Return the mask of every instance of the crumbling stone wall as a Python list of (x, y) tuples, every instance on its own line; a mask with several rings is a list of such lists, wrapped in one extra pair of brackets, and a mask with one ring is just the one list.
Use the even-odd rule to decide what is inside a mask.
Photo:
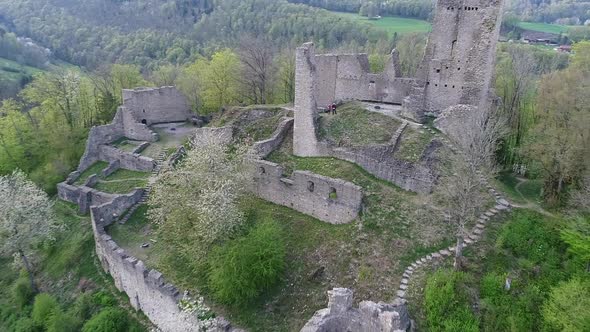
[(283, 176), (283, 167), (268, 161), (259, 160), (255, 161), (256, 167), (255, 183), (253, 190), (259, 197), (274, 203), (285, 206), (309, 215), (326, 222), (334, 224), (344, 224), (356, 219), (361, 209), (362, 199), (362, 188), (344, 180), (330, 178), (305, 171), (294, 171), (290, 179)]
[(356, 149), (335, 148), (330, 152), (333, 157), (355, 163), (371, 174), (379, 178), (395, 184), (405, 190), (421, 193), (430, 193), (434, 187), (437, 177), (436, 173), (433, 171), (434, 163), (426, 161), (431, 158), (437, 147), (436, 144), (428, 147), (420, 163), (413, 163), (391, 157), (391, 152), (395, 147), (394, 145), (378, 147), (371, 147)]
[(102, 145), (98, 147), (98, 159), (104, 161), (111, 163), (117, 161), (119, 162), (119, 166), (125, 169), (144, 172), (151, 172), (155, 166), (155, 163), (153, 159), (148, 157), (142, 156), (140, 154), (128, 152), (121, 150), (109, 145)]
[(293, 118), (284, 117), (281, 121), (277, 128), (271, 137), (268, 139), (257, 142), (255, 142), (252, 148), (253, 152), (257, 157), (262, 159), (267, 157), (271, 153), (279, 147), (287, 136), (287, 135), (292, 134), (292, 130), (294, 121)]
[[(58, 196), (60, 199), (79, 205), (79, 214), (86, 214), (90, 211), (90, 207), (104, 204), (112, 201), (124, 195), (104, 193), (87, 186), (75, 186), (62, 182), (57, 185), (58, 192)], [(139, 189), (135, 191), (139, 191), (143, 193), (143, 189)]]
[(409, 90), (414, 79), (400, 77), (398, 54), (395, 50), (391, 55), (383, 73), (370, 73), (369, 63), (367, 54), (325, 54), (319, 55), (311, 54), (316, 65), (317, 77), (317, 88), (315, 92), (315, 98), (318, 106), (323, 107), (336, 101), (361, 100), (379, 101), (390, 103), (401, 104), (404, 98), (409, 94)]
[(181, 122), (190, 120), (192, 115), (190, 106), (187, 100), (182, 93), (172, 86), (167, 86), (158, 88), (138, 88), (131, 90), (127, 89), (123, 90), (123, 106), (128, 109), (137, 121), (149, 125), (157, 123), (172, 122)]
[(377, 303), (369, 301), (363, 301), (359, 303), (359, 308), (353, 308), (353, 293), (350, 289), (342, 288), (335, 288), (328, 292), (329, 301), (328, 308), (317, 311), (301, 330), (301, 332), (325, 332), (348, 331), (371, 332), (399, 332), (411, 330), (411, 321), (406, 307), (402, 300), (397, 300), (393, 303), (389, 304), (381, 302)]
[(118, 110), (111, 124), (92, 127), (89, 133), (86, 145), (86, 149), (82, 157), (78, 166), (77, 171), (82, 172), (99, 160), (99, 147), (102, 145), (111, 143), (124, 136), (123, 121), (122, 119), (123, 115), (120, 109)]
[(108, 203), (91, 207), (91, 219), (94, 235), (97, 255), (105, 271), (112, 276), (116, 287), (128, 295), (132, 306), (137, 310), (141, 310), (159, 329), (165, 332), (182, 332), (206, 330), (211, 331), (235, 331), (223, 317), (214, 318), (208, 321), (200, 321), (195, 314), (190, 314), (181, 310), (179, 304), (183, 294), (174, 286), (166, 282), (161, 273), (156, 270), (147, 268), (143, 262), (132, 256), (116, 244), (110, 236), (106, 234), (104, 228), (114, 222), (123, 213), (141, 200), (142, 192), (137, 191), (128, 195), (120, 195)]

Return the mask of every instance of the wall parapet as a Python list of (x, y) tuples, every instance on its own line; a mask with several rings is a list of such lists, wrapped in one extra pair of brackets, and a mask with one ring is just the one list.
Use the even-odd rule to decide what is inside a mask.
[(341, 224), (348, 223), (357, 218), (362, 206), (362, 188), (352, 183), (339, 179), (334, 179), (307, 171), (295, 171), (290, 178), (284, 178), (283, 173), (283, 168), (277, 164), (262, 160), (255, 160), (256, 172), (253, 191), (260, 197), (268, 201), (291, 208), (326, 222), (334, 224)]
[(150, 172), (154, 169), (155, 165), (155, 161), (151, 158), (139, 155), (141, 154), (128, 152), (121, 150), (109, 145), (102, 145), (98, 147), (98, 151), (99, 159), (110, 163), (113, 162), (118, 161), (121, 168), (137, 171), (144, 172)]

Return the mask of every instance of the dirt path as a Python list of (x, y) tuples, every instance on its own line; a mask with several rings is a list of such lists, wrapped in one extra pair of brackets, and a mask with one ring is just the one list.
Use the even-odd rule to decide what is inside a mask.
[(515, 177), (519, 183), (514, 187), (515, 190), (526, 203), (527, 204), (524, 204), (510, 203), (515, 207), (526, 209), (533, 210), (542, 214), (546, 216), (553, 217), (555, 216), (551, 213), (542, 208), (538, 203), (530, 201), (530, 200), (526, 198), (524, 194), (519, 189), (523, 184), (528, 182), (530, 180), (523, 178), (519, 177)]

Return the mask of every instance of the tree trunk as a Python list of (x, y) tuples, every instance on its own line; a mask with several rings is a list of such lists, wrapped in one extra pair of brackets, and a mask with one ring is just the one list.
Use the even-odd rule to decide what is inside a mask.
[(36, 294), (38, 291), (35, 282), (34, 283), (33, 273), (32, 269), (27, 257), (26, 256), (22, 250), (19, 250), (18, 252), (21, 258), (29, 276), (31, 288)]
[(463, 244), (464, 240), (462, 236), (457, 236), (457, 239), (455, 252), (454, 265), (455, 270), (460, 270), (462, 267), (462, 256)]

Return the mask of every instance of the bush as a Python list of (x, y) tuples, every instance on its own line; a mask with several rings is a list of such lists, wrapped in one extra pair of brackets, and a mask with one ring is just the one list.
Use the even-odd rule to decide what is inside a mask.
[(84, 321), (87, 320), (95, 314), (99, 309), (99, 305), (95, 301), (94, 294), (88, 292), (79, 295), (76, 299), (70, 311), (73, 316), (78, 318)]
[(443, 270), (439, 270), (428, 278), (425, 291), (425, 297), (426, 319), (430, 331), (478, 331), (478, 321), (470, 308), (470, 304), (465, 285), (468, 278), (466, 274), (458, 272)]
[(542, 315), (546, 324), (556, 330), (565, 331), (590, 331), (590, 310), (587, 309), (590, 307), (590, 280), (587, 279), (575, 278), (567, 282), (563, 282), (552, 289), (550, 296), (543, 306)]
[(45, 326), (47, 321), (54, 312), (59, 309), (59, 305), (56, 299), (52, 295), (45, 293), (41, 293), (36, 296), (33, 306), (32, 314), (32, 318), (35, 323), (40, 326)]
[(82, 332), (125, 332), (129, 331), (129, 321), (126, 313), (118, 309), (114, 308), (108, 308), (103, 310), (85, 323), (82, 329)]
[(282, 231), (279, 225), (272, 221), (265, 221), (258, 224), (244, 237), (230, 242), (214, 251), (209, 260), (211, 271), (209, 278), (209, 286), (213, 291), (215, 297), (221, 302), (240, 305), (250, 302), (272, 286), (278, 281), (285, 265), (285, 247), (282, 236)]
[(40, 332), (41, 330), (30, 317), (23, 317), (16, 322), (14, 330), (16, 332)]
[(30, 303), (34, 296), (34, 291), (31, 286), (29, 278), (26, 276), (22, 276), (17, 279), (12, 288), (12, 295), (14, 302), (19, 309), (21, 309), (26, 305)]
[(77, 318), (71, 315), (65, 313), (60, 310), (55, 310), (49, 317), (45, 325), (47, 332), (75, 332), (79, 330), (81, 323)]

